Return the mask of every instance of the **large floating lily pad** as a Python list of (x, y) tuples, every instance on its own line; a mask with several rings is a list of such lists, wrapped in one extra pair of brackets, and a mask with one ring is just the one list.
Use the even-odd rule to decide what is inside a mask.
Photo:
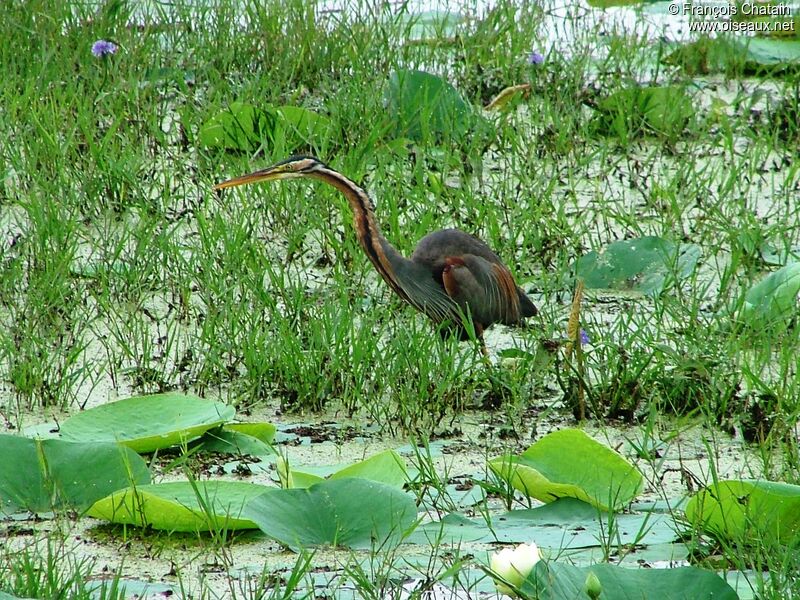
[(389, 115), (392, 121), (395, 137), (411, 139), (415, 141), (437, 140), (443, 137), (450, 137), (461, 140), (471, 133), (480, 137), (489, 136), (492, 127), (461, 95), (452, 85), (440, 77), (421, 71), (400, 69), (391, 74), (386, 94)]
[(249, 501), (265, 493), (276, 490), (265, 486), (243, 482), (221, 481), (182, 481), (140, 486), (118, 491), (96, 502), (88, 512), (89, 516), (120, 524), (132, 525), (176, 532), (189, 532), (248, 529), (258, 528), (254, 522), (242, 516), (243, 509)]
[(793, 66), (800, 66), (800, 41), (796, 37), (789, 39), (783, 38), (777, 39), (749, 37), (736, 40), (735, 43), (746, 52), (746, 60), (753, 65), (784, 67)]
[(412, 497), (389, 485), (357, 478), (344, 478), (324, 481), (305, 489), (283, 489), (263, 494), (249, 503), (242, 514), (256, 523), (265, 534), (293, 549), (311, 546), (325, 545), (358, 548), (384, 547), (387, 541), (396, 542), (412, 527), (417, 515), (415, 503)]
[(521, 591), (525, 597), (547, 600), (561, 600), (569, 598), (589, 598), (584, 589), (588, 574), (593, 573), (599, 582), (601, 589), (600, 598), (619, 600), (739, 600), (736, 592), (721, 578), (713, 572), (694, 567), (687, 567), (668, 569), (646, 569), (626, 568), (609, 564), (599, 564), (581, 567), (555, 561), (547, 562), (541, 561), (536, 564), (526, 580), (522, 582)]
[(613, 242), (600, 252), (592, 251), (578, 259), (575, 265), (577, 277), (582, 278), (587, 288), (604, 289), (633, 290), (650, 295), (658, 295), (669, 281), (679, 280), (689, 276), (694, 270), (700, 255), (700, 248), (693, 244), (682, 244), (678, 246), (667, 240), (654, 236), (646, 236), (642, 238)]
[(201, 126), (199, 133), (199, 141), (206, 147), (245, 151), (252, 151), (262, 144), (267, 143), (272, 147), (280, 146), (285, 151), (290, 151), (302, 144), (321, 146), (332, 136), (333, 128), (330, 118), (304, 108), (295, 106), (285, 106), (275, 107), (268, 105), (262, 107), (240, 102), (235, 102), (213, 116)]
[(273, 132), (275, 128), (275, 115), (259, 107), (244, 102), (234, 102), (213, 116), (201, 126), (199, 133), (199, 140), (202, 145), (207, 147), (246, 151), (252, 151), (260, 145), (265, 137)]
[(149, 452), (194, 440), (210, 429), (234, 418), (235, 409), (229, 405), (179, 393), (165, 393), (161, 394), (132, 397), (96, 407), (77, 414), (66, 420), (61, 427), (61, 436), (67, 441), (119, 442), (139, 452)]
[(694, 524), (714, 534), (737, 543), (756, 543), (760, 540), (768, 540), (788, 544), (800, 540), (800, 486), (779, 482), (748, 480), (722, 481), (707, 487), (691, 498), (685, 509), (687, 519)]
[[(778, 74), (783, 71), (797, 67), (800, 63), (800, 41), (796, 38), (774, 38), (739, 36), (720, 36), (713, 38), (705, 37), (688, 44), (681, 45), (665, 58), (666, 63), (679, 65), (690, 74), (705, 74), (735, 70), (740, 72), (766, 74)], [(795, 31), (799, 22), (795, 19)]]
[(800, 262), (800, 245), (785, 246), (779, 249), (771, 243), (765, 242), (759, 247), (759, 253), (763, 261), (767, 264), (771, 265), (784, 266), (790, 263), (796, 262)]
[[(502, 543), (518, 543), (535, 541), (539, 547), (550, 549), (547, 555), (555, 556), (559, 552), (569, 551), (571, 557), (580, 549), (589, 555), (601, 547), (609, 529), (610, 516), (594, 506), (574, 498), (562, 498), (551, 503), (533, 508), (512, 510), (492, 517), (489, 527), (484, 517), (469, 518), (457, 513), (446, 514), (440, 521), (428, 522), (416, 528), (406, 541), (410, 543), (423, 544)], [(659, 548), (659, 560), (684, 560), (687, 553), (685, 547), (673, 543), (676, 537), (674, 520), (670, 511), (652, 506), (637, 507), (635, 512), (613, 515), (613, 526), (619, 538), (630, 542), (635, 540), (638, 545)]]
[(601, 100), (596, 107), (600, 114), (599, 124), (602, 131), (616, 136), (625, 142), (642, 133), (656, 133), (672, 139), (683, 131), (694, 113), (694, 104), (680, 86), (656, 86), (654, 87), (632, 87), (620, 90)]
[(548, 503), (566, 497), (578, 498), (603, 510), (618, 509), (630, 503), (640, 492), (643, 486), (643, 478), (640, 472), (618, 453), (594, 440), (579, 429), (564, 429), (547, 434), (520, 455), (499, 457), (491, 460), (488, 465), (497, 474), (526, 495)]
[(427, 44), (439, 48), (444, 44), (453, 44), (457, 43), (455, 39), (459, 26), (469, 22), (469, 18), (453, 10), (451, 6), (444, 10), (416, 11), (410, 12), (400, 11), (394, 17), (408, 30), (405, 34), (406, 39), (415, 44)]
[[(398, 488), (403, 486), (409, 479), (405, 462), (394, 450), (387, 450), (364, 460), (343, 468), (331, 474), (329, 479), (358, 478), (384, 483)], [(280, 459), (278, 463), (278, 472), (283, 488), (306, 488), (325, 480), (322, 476), (291, 469), (286, 460)]]
[(83, 510), (89, 507), (92, 503), (116, 490), (135, 484), (150, 483), (150, 473), (144, 460), (130, 449), (114, 443), (75, 443), (52, 439), (42, 440), (0, 434), (0, 496), (0, 513), (9, 513), (21, 510), (40, 512), (63, 508)]
[(749, 290), (745, 297), (745, 303), (742, 307), (740, 317), (744, 322), (757, 327), (764, 327), (787, 322), (792, 317), (798, 315), (798, 296), (800, 292), (800, 262), (793, 262), (770, 274)]
[(282, 131), (289, 151), (302, 144), (320, 147), (333, 135), (333, 125), (328, 117), (305, 108), (294, 106), (281, 106), (273, 109), (276, 116), (276, 131)]
[(271, 443), (276, 431), (276, 427), (269, 423), (227, 423), (222, 426), (207, 431), (197, 442), (202, 451), (259, 456), (267, 456), (275, 453)]

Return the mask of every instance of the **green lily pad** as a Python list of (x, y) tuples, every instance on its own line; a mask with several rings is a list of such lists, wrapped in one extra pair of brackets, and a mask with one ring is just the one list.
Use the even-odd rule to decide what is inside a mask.
[(760, 246), (759, 251), (762, 260), (767, 264), (779, 266), (784, 266), (791, 262), (796, 262), (800, 261), (800, 245), (794, 245), (790, 247), (784, 247), (780, 249), (769, 243), (765, 242)]
[(740, 317), (744, 322), (756, 327), (765, 327), (785, 322), (792, 317), (798, 314), (798, 294), (800, 294), (800, 262), (793, 262), (770, 274), (749, 290), (745, 297), (745, 302), (740, 312)]
[(791, 65), (800, 65), (800, 39), (764, 38), (749, 38), (737, 39), (733, 42), (745, 51), (747, 63), (751, 63), (751, 67), (756, 66), (787, 67)]
[(318, 147), (329, 139), (333, 133), (333, 125), (329, 118), (325, 116), (301, 107), (291, 106), (281, 106), (274, 109), (276, 116), (275, 124), (284, 131), (286, 142), (290, 150), (302, 144)]
[(233, 102), (230, 106), (214, 115), (201, 126), (198, 134), (200, 143), (205, 147), (247, 151), (251, 151), (258, 147), (266, 136), (273, 133), (275, 129), (275, 116), (270, 112), (251, 104), (240, 102)]
[(630, 503), (642, 490), (643, 478), (640, 472), (624, 458), (611, 449), (597, 442), (579, 429), (565, 429), (550, 433), (536, 442), (519, 456), (502, 456), (489, 461), (489, 466), (497, 475), (528, 496), (536, 498), (544, 502), (552, 502), (560, 498), (571, 497), (579, 499), (603, 510), (618, 509)]
[(135, 484), (150, 483), (150, 473), (144, 460), (130, 449), (114, 443), (75, 443), (53, 439), (41, 440), (0, 434), (0, 464), (15, 467), (0, 469), (0, 513), (10, 513), (20, 510), (40, 512), (64, 508), (83, 510), (90, 506), (97, 500), (116, 490)]
[(209, 430), (196, 442), (202, 451), (259, 456), (270, 455), (276, 453), (271, 444), (277, 428), (269, 423), (227, 423), (219, 427)]
[(675, 279), (681, 280), (689, 276), (694, 270), (700, 255), (699, 246), (692, 244), (682, 244), (678, 246), (667, 240), (653, 235), (635, 239), (613, 242), (600, 252), (592, 251), (581, 257), (574, 263), (577, 277), (582, 278), (587, 288), (598, 289), (634, 290), (649, 295), (656, 295), (662, 292), (669, 282)]
[(274, 438), (277, 429), (274, 424), (265, 422), (245, 422), (243, 423), (226, 423), (223, 427), (224, 430), (230, 431), (247, 435), (255, 438), (265, 444), (271, 444)]
[(729, 38), (723, 37), (712, 38), (704, 36), (697, 40), (690, 43), (674, 45), (675, 49), (664, 57), (663, 62), (670, 65), (678, 66), (689, 75), (700, 75), (721, 72), (743, 72), (745, 60), (746, 51), (734, 44)]
[(318, 147), (328, 141), (333, 133), (333, 125), (329, 118), (302, 107), (290, 106), (273, 107), (269, 105), (261, 107), (235, 101), (230, 106), (213, 116), (199, 129), (199, 142), (206, 147), (245, 151), (251, 151), (266, 142), (272, 147), (280, 144), (284, 150), (290, 151), (301, 145), (312, 145)]
[(800, 486), (779, 482), (748, 480), (729, 480), (712, 484), (691, 498), (685, 509), (687, 519), (696, 526), (723, 538), (739, 543), (757, 542), (763, 539), (786, 544), (793, 543), (800, 539)]
[(744, 73), (770, 74), (774, 75), (800, 64), (800, 40), (792, 38), (733, 36), (722, 36), (713, 38), (704, 37), (694, 42), (679, 46), (664, 59), (665, 63), (678, 65), (691, 75), (733, 71)]
[(530, 95), (531, 85), (526, 83), (507, 87), (500, 91), (489, 103), (484, 109), (488, 111), (506, 111), (517, 105), (518, 101), (526, 98)]
[(175, 532), (194, 532), (217, 531), (223, 528), (229, 530), (254, 529), (258, 526), (243, 515), (243, 510), (249, 501), (265, 493), (277, 491), (273, 488), (245, 482), (223, 481), (182, 481), (139, 486), (118, 491), (95, 502), (88, 512), (89, 516), (119, 524), (131, 525)]
[(674, 518), (669, 509), (652, 506), (637, 507), (634, 511), (611, 516), (596, 507), (575, 498), (566, 497), (535, 508), (508, 511), (492, 517), (489, 525), (484, 517), (469, 518), (457, 513), (449, 513), (440, 520), (426, 523), (416, 528), (405, 541), (409, 543), (420, 544), (509, 543), (536, 542), (539, 547), (549, 549), (548, 555), (553, 556), (567, 551), (570, 557), (594, 555), (601, 547), (611, 525), (619, 538), (641, 546), (660, 547), (660, 560), (682, 560), (686, 558), (686, 549), (673, 543), (676, 538)]
[(74, 415), (65, 421), (61, 427), (62, 438), (69, 441), (119, 442), (141, 453), (186, 443), (199, 437), (208, 430), (234, 418), (235, 409), (229, 405), (175, 392), (161, 394), (132, 397), (99, 406)]
[(324, 476), (292, 469), (287, 461), (282, 456), (277, 459), (277, 471), (281, 487), (285, 489), (304, 489), (321, 482), (326, 481)]
[(584, 590), (589, 574), (593, 573), (599, 582), (601, 589), (600, 598), (620, 600), (739, 600), (736, 592), (721, 578), (713, 572), (694, 567), (686, 567), (667, 569), (642, 569), (626, 568), (609, 564), (599, 564), (581, 567), (554, 561), (549, 562), (539, 561), (519, 588), (525, 597), (546, 600), (562, 600), (568, 598), (589, 598)]
[(414, 524), (417, 514), (413, 498), (394, 487), (381, 483), (358, 478), (343, 478), (320, 482), (306, 489), (283, 489), (264, 494), (249, 503), (242, 514), (256, 523), (265, 534), (293, 549), (319, 545), (342, 546), (352, 548), (384, 548), (386, 543), (396, 543)]
[(417, 44), (428, 44), (438, 48), (445, 44), (456, 43), (452, 41), (457, 32), (459, 27), (470, 21), (467, 17), (449, 8), (443, 11), (435, 10), (419, 12), (415, 11), (406, 13), (402, 11), (395, 16), (403, 25), (406, 29), (404, 36), (410, 42)]
[(602, 132), (615, 135), (625, 142), (645, 132), (656, 133), (672, 139), (684, 130), (690, 119), (695, 113), (693, 102), (681, 86), (655, 86), (653, 87), (632, 87), (617, 91), (599, 102), (597, 108), (601, 115), (600, 123)]
[[(400, 488), (407, 483), (409, 479), (406, 464), (402, 457), (393, 450), (387, 450), (364, 460), (345, 467), (331, 474), (328, 479), (359, 478), (384, 483), (388, 485)], [(278, 462), (278, 471), (282, 487), (287, 488), (306, 488), (325, 480), (321, 476), (292, 469), (282, 457)]]
[(393, 128), (393, 137), (407, 138), (420, 142), (450, 138), (462, 140), (469, 134), (485, 137), (490, 137), (492, 129), (491, 124), (476, 111), (472, 107), (451, 84), (439, 77), (423, 71), (411, 70), (397, 70), (391, 75), (386, 94), (386, 101)]

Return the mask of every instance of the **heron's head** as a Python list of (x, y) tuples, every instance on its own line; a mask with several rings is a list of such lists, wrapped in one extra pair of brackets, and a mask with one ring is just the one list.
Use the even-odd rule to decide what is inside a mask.
[(218, 190), (253, 183), (285, 179), (297, 178), (307, 176), (321, 169), (327, 168), (323, 162), (311, 156), (292, 156), (269, 167), (216, 184), (213, 189)]

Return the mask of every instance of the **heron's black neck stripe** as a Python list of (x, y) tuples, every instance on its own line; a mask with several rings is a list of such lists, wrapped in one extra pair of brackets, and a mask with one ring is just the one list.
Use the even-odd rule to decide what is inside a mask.
[(382, 277), (398, 295), (409, 303), (413, 303), (392, 272), (381, 242), (380, 230), (375, 219), (372, 203), (365, 191), (343, 175), (326, 167), (313, 172), (319, 178), (340, 190), (346, 197), (353, 213), (356, 232), (362, 242), (362, 246), (370, 261)]

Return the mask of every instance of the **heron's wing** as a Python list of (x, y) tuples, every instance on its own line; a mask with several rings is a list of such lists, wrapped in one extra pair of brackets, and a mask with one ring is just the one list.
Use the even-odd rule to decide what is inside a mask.
[(404, 298), (416, 308), (425, 314), (436, 323), (440, 323), (459, 319), (461, 312), (460, 308), (446, 292), (441, 283), (436, 280), (429, 269), (424, 265), (410, 261), (398, 261), (394, 268), (396, 274), (404, 293)]
[(479, 256), (466, 254), (455, 257), (448, 257), (443, 274), (443, 282), (446, 292), (461, 308), (466, 313), (470, 314), (474, 321), (485, 327), (495, 323), (518, 324), (526, 315), (521, 311), (519, 290), (509, 270), (501, 264), (489, 261)]

